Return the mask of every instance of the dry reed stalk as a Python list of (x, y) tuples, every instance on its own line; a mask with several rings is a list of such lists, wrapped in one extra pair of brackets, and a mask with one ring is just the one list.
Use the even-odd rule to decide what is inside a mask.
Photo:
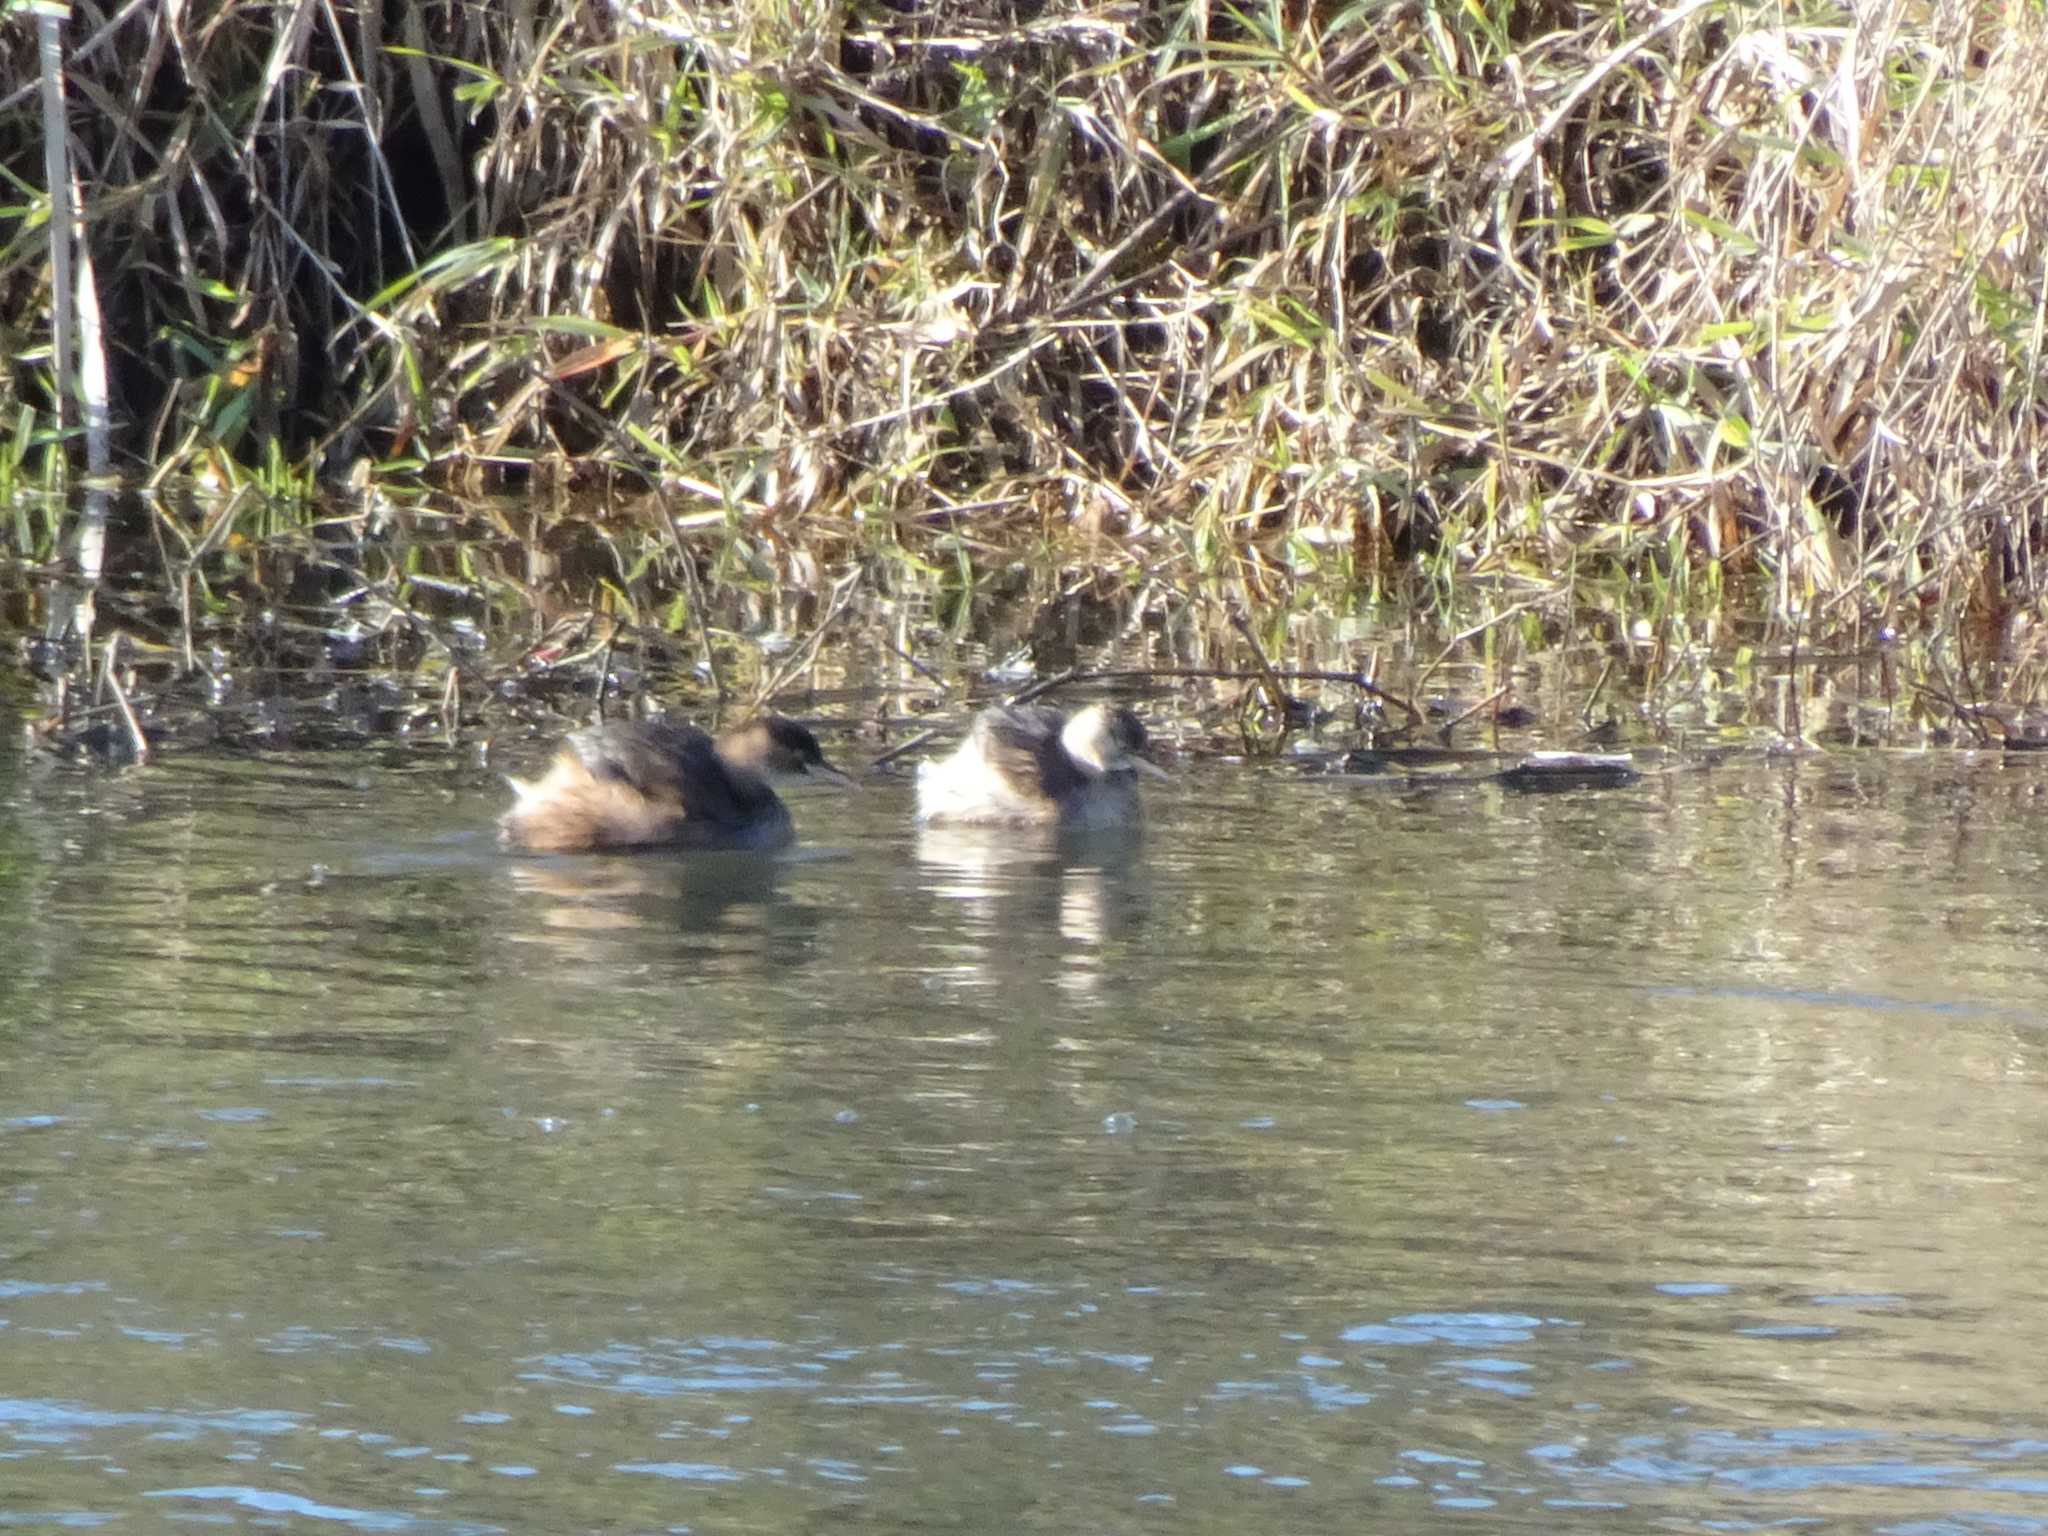
[[(728, 546), (764, 562), (793, 538), (983, 553), (1040, 538), (1144, 580), (1240, 585), (1256, 607), (1321, 577), (1469, 608), (1468, 592), (1580, 608), (1603, 582), (1659, 636), (1740, 595), (1808, 649), (1884, 630), (1906, 636), (1914, 665), (2023, 674), (2043, 598), (2043, 353), (2048, 285), (2048, 24), (2037, 5), (1818, 0), (1772, 10), (1727, 3), (1225, 8), (942, 0), (909, 13), (747, 0), (625, 0), (611, 7), (413, 8), (397, 21), (295, 3), (106, 11), (84, 4), (66, 84), (93, 111), (72, 124), (129, 429), (127, 447), (205, 474), (270, 463), (269, 487), (301, 486), (323, 451), (461, 485), (649, 483), (715, 505)], [(700, 614), (703, 557), (661, 506), (664, 552), (640, 598), (682, 589)], [(20, 173), (31, 134), (17, 93), (0, 102), (0, 162)], [(35, 291), (30, 247), (0, 246), (0, 304)]]

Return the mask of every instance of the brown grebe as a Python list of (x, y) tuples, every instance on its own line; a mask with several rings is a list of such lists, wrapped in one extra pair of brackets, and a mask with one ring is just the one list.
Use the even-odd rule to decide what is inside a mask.
[(1143, 820), (1137, 782), (1140, 773), (1164, 779), (1166, 774), (1144, 756), (1148, 738), (1140, 719), (1125, 707), (1094, 703), (1069, 716), (1047, 706), (990, 706), (976, 717), (965, 740), (950, 756), (921, 766), (917, 784), (917, 818), (926, 823), (975, 824), (1030, 823), (1091, 830), (1134, 825)]
[(794, 824), (770, 781), (795, 775), (850, 786), (853, 781), (826, 761), (815, 737), (805, 727), (773, 715), (759, 718), (715, 739), (696, 727), (664, 719), (602, 724), (571, 734), (543, 776), (533, 782), (509, 779), (517, 800), (500, 820), (500, 839), (508, 846), (541, 853), (648, 848), (777, 849), (794, 841)]

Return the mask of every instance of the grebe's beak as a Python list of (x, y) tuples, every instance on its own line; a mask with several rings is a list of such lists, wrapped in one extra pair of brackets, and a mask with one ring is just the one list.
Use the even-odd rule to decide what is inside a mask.
[(821, 762), (810, 766), (806, 770), (807, 777), (840, 789), (857, 790), (862, 787), (854, 778), (829, 764)]
[(1128, 764), (1139, 772), (1163, 781), (1171, 779), (1169, 773), (1157, 764), (1140, 755), (1132, 754), (1127, 759)]

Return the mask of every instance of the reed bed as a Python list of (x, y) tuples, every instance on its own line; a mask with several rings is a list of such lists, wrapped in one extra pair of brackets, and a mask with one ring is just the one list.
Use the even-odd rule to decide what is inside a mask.
[[(1832, 3), (1074, 3), (1070, 0), (619, 0), (600, 6), (342, 8), (230, 0), (210, 8), (73, 6), (63, 60), (72, 168), (123, 476), (170, 497), (187, 549), (201, 548), (224, 497), (249, 519), (332, 517), (325, 486), (377, 496), (521, 492), (535, 549), (606, 541), (616, 570), (598, 606), (683, 637), (713, 609), (705, 587), (735, 577), (817, 583), (902, 560), (981, 583), (1025, 553), (1139, 589), (1156, 582), (1240, 616), (1253, 649), (1311, 588), (1334, 607), (1391, 598), (1506, 631), (1608, 619), (1611, 639), (1667, 680), (1687, 677), (1699, 651), (1884, 654), (1909, 696), (1957, 717), (2015, 719), (2041, 692), (2044, 223), (2048, 223), (2048, 21), (2038, 0)], [(0, 29), (0, 156), (21, 215), (0, 242), (0, 492), (76, 475), (57, 407), (49, 202), (33, 34)]]

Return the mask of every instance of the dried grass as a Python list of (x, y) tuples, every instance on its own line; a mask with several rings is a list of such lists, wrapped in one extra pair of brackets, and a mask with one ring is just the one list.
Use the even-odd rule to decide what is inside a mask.
[[(660, 528), (702, 510), (799, 540), (839, 531), (976, 555), (982, 540), (1093, 535), (1089, 558), (1227, 580), (1253, 599), (1309, 570), (1374, 591), (1568, 593), (1613, 581), (1655, 626), (1719, 606), (1732, 594), (1799, 637), (1909, 636), (1928, 675), (1965, 674), (1987, 655), (2023, 663), (2042, 598), (2043, 295), (2048, 289), (2048, 27), (2038, 3), (1680, 4), (1160, 4), (945, 0), (920, 7), (729, 0), (625, 0), (605, 7), (417, 7), (393, 16), (310, 4), (76, 12), (69, 89), (134, 454), (160, 467), (273, 465), (278, 483), (339, 457), (461, 488), (530, 483), (657, 487)], [(49, 305), (29, 225), (0, 246), (0, 315), (26, 334)], [(33, 186), (28, 100), (0, 99), (0, 164)], [(0, 408), (39, 400), (20, 361), (0, 386)]]

